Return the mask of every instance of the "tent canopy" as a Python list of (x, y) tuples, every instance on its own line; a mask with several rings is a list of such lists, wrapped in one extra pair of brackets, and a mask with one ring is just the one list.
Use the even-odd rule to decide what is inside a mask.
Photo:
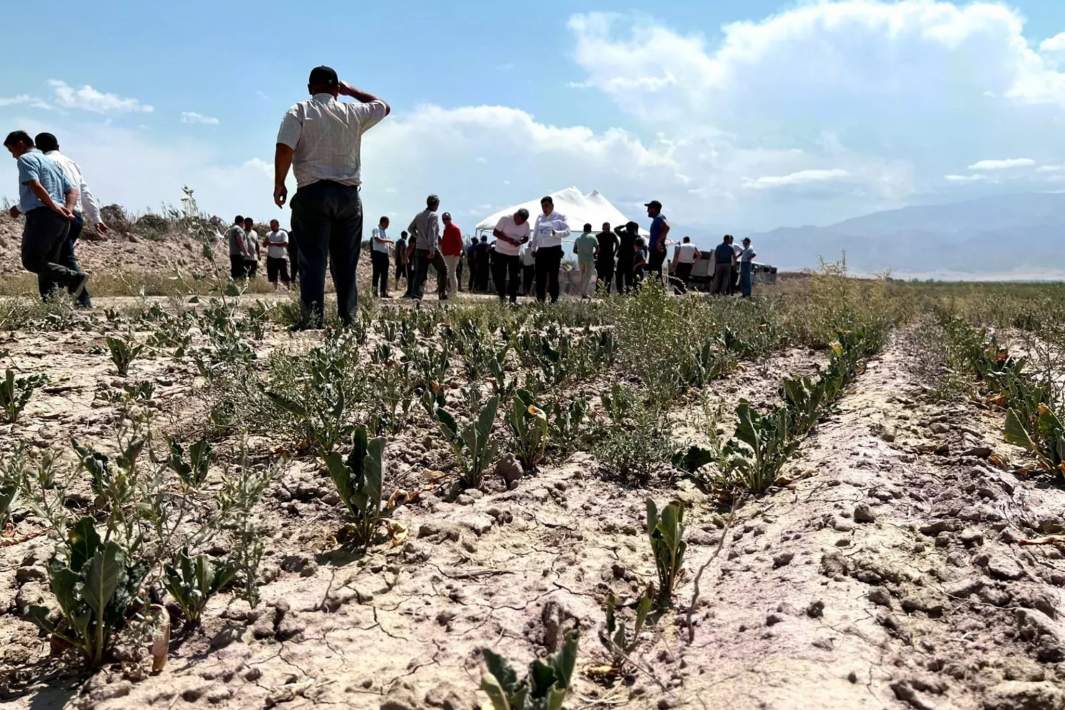
[[(556, 211), (565, 216), (574, 235), (579, 235), (585, 223), (590, 223), (597, 233), (605, 221), (613, 228), (631, 221), (605, 197), (596, 190), (585, 194), (575, 187), (568, 188), (551, 193)], [(540, 205), (541, 195), (530, 201), (510, 206), (487, 217), (477, 224), (476, 231), (486, 230), (491, 231), (502, 217), (511, 215), (520, 208), (525, 208), (530, 213), (530, 225), (535, 222), (536, 216), (542, 212)]]

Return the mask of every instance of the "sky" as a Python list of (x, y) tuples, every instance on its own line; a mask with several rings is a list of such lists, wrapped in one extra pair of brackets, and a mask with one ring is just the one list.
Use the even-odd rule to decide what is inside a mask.
[[(150, 3), (117, 0), (105, 3), (41, 4), (24, 30), (4, 33), (9, 68), (0, 77), (0, 130), (53, 131), (102, 201), (141, 212), (179, 203), (182, 184), (193, 188), (201, 208), (213, 214), (289, 218), (271, 203), (273, 150), (281, 114), (305, 95), (308, 70), (319, 63), (334, 66), (343, 78), (391, 103), (393, 114), (363, 137), (363, 200), (368, 219), (384, 213), (405, 224), (433, 191), (466, 231), (495, 210), (571, 185), (603, 193), (630, 217), (643, 218), (642, 202), (658, 198), (672, 221), (698, 234), (829, 223), (879, 210), (1029, 191), (1065, 189), (1065, 4), (1059, 0), (961, 3), (929, 0), (808, 2), (740, 1), (517, 2), (281, 3), (266, 1)], [(16, 195), (14, 160), (0, 159), (0, 195)], [(44, 43), (41, 32), (64, 39)]]

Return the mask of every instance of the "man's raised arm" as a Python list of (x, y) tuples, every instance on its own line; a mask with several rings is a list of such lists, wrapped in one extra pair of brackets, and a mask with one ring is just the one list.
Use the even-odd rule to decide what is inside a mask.
[(338, 81), (338, 93), (348, 96), (362, 103), (379, 102), (385, 105), (385, 116), (390, 114), (390, 106), (387, 102), (344, 81)]

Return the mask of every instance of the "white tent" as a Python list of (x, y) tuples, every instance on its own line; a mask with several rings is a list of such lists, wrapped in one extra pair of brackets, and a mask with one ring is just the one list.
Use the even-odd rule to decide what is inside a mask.
[[(579, 236), (585, 223), (591, 223), (594, 232), (598, 232), (605, 221), (613, 228), (631, 221), (605, 197), (596, 190), (584, 195), (576, 186), (550, 193), (553, 199), (555, 210), (565, 216), (572, 231), (572, 237)], [(535, 222), (536, 216), (542, 212), (540, 201), (542, 195), (527, 202), (510, 206), (487, 217), (477, 224), (476, 232), (491, 231), (501, 217), (511, 215), (520, 208), (525, 208), (530, 213), (530, 226)]]

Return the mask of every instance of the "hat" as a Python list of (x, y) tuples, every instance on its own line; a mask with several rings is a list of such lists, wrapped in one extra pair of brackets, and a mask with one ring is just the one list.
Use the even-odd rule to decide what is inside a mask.
[(658, 209), (662, 209), (662, 203), (656, 199), (644, 204), (645, 207), (653, 207)]
[(336, 86), (339, 82), (338, 76), (336, 72), (333, 68), (322, 65), (316, 67), (311, 70), (308, 83), (314, 85), (323, 84), (329, 86)]

